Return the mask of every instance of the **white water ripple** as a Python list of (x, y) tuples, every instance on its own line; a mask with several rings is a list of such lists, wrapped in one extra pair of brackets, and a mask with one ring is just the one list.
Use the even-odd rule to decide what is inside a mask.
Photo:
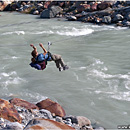
[(24, 35), (26, 33), (23, 31), (14, 31), (12, 32), (7, 32), (0, 34), (3, 35), (11, 35), (13, 34), (22, 35), (20, 34)]
[(18, 76), (16, 71), (13, 71), (8, 73), (4, 72), (0, 74), (0, 78), (1, 82), (0, 83), (2, 87), (6, 87), (10, 85), (15, 85), (19, 84), (23, 82), (25, 82), (27, 81), (23, 79)]
[(19, 84), (24, 81), (26, 80), (23, 80), (23, 79), (19, 77), (14, 77), (16, 78), (10, 78), (4, 82), (2, 82), (2, 86), (5, 87), (6, 87), (12, 84), (15, 85)]
[(55, 32), (59, 35), (72, 36), (78, 36), (87, 35), (92, 33), (95, 31), (92, 29), (84, 28), (78, 29), (73, 27), (71, 30), (62, 30)]

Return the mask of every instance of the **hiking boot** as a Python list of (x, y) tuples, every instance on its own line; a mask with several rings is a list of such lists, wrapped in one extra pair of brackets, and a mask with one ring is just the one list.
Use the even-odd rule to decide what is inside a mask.
[(59, 71), (62, 71), (64, 69), (60, 67), (59, 66)]
[(69, 68), (66, 64), (63, 68), (63, 70), (69, 69)]

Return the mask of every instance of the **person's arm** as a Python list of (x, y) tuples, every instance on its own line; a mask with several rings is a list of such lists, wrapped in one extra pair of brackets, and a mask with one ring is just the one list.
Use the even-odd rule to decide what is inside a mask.
[(42, 49), (43, 49), (44, 53), (45, 56), (47, 52), (47, 51), (43, 46), (43, 44), (41, 43), (39, 44)]
[(32, 44), (29, 45), (33, 48), (33, 49), (37, 51), (37, 48)]

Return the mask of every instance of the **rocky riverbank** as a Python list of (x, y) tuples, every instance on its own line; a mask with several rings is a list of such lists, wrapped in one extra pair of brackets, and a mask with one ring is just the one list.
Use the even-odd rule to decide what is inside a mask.
[[(97, 129), (97, 126), (92, 125), (90, 120), (88, 118), (81, 116), (73, 116), (71, 115), (67, 116), (64, 109), (63, 109), (61, 105), (47, 98), (47, 99), (41, 101), (36, 104), (31, 103), (22, 99), (16, 98), (15, 98), (8, 101), (3, 99), (0, 99), (0, 129), (5, 130), (3, 129), (22, 130), (33, 130), (40, 129), (45, 130), (50, 129), (48, 130), (54, 129), (58, 129), (63, 130), (61, 129), (65, 129), (88, 130), (92, 130)], [(103, 130), (103, 128), (102, 127), (98, 127), (98, 130)]]
[(96, 24), (102, 25), (103, 24), (108, 24), (106, 25), (115, 24), (116, 26), (129, 27), (130, 27), (130, 1), (101, 1), (97, 2), (93, 1), (51, 1), (27, 1), (20, 1), (16, 2), (16, 1), (8, 3), (3, 1), (1, 1), (0, 4), (0, 11), (17, 11), (23, 13), (31, 14), (35, 15), (39, 15), (40, 18), (52, 18), (57, 17), (57, 18), (61, 17), (65, 17), (66, 19), (71, 20), (85, 22), (90, 22)]

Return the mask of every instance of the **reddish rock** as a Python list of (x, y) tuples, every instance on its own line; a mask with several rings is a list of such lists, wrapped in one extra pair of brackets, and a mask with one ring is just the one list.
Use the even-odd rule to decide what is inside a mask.
[(97, 9), (97, 3), (95, 3), (91, 5), (90, 10), (92, 11), (96, 11)]
[(52, 120), (39, 118), (40, 119), (35, 119), (31, 120), (24, 130), (38, 130), (36, 129), (45, 130), (61, 130), (65, 129), (68, 130), (66, 129), (71, 130), (75, 130), (75, 129), (63, 123), (57, 122)]
[(18, 106), (23, 107), (27, 109), (39, 109), (36, 105), (28, 102), (24, 100), (18, 98), (14, 98), (14, 99), (9, 100), (11, 104)]
[(3, 11), (6, 7), (8, 4), (8, 2), (0, 2), (0, 11)]
[(22, 119), (15, 108), (14, 107), (14, 106), (7, 101), (2, 99), (0, 99), (0, 117), (8, 120), (12, 122), (17, 122), (21, 123)]
[(76, 9), (78, 13), (79, 13), (87, 9), (90, 9), (90, 5), (84, 4), (80, 5), (76, 8)]
[(51, 1), (48, 1), (44, 3), (44, 8), (47, 9), (51, 3)]
[(53, 113), (58, 116), (63, 117), (66, 115), (64, 109), (57, 103), (53, 101), (48, 98), (48, 99), (42, 101), (36, 104), (39, 108), (40, 109), (44, 109), (48, 110), (52, 113)]
[(111, 3), (109, 2), (103, 2), (99, 4), (98, 3), (97, 8), (99, 10), (103, 10), (111, 6)]

